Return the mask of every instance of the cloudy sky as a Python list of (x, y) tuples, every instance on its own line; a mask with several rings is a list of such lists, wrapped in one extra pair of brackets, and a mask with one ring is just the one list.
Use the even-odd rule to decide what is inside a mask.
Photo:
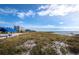
[(22, 26), (28, 29), (31, 29), (41, 31), (51, 31), (58, 30), (56, 31), (60, 30), (58, 31), (62, 30), (60, 31), (66, 30), (70, 30), (68, 31), (75, 30), (75, 31), (79, 30), (79, 5), (75, 4), (52, 4), (54, 5), (49, 4), (45, 5), (47, 4), (17, 4), (19, 5), (15, 4), (6, 4), (8, 5), (4, 4), (0, 4), (0, 26), (10, 27), (14, 27), (12, 26), (17, 25)]

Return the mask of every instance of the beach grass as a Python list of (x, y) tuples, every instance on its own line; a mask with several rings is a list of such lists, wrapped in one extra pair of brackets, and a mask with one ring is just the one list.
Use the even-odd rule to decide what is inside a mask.
[[(37, 46), (34, 46), (32, 50), (31, 49), (30, 54), (39, 55), (43, 55), (41, 54), (48, 55), (46, 54), (50, 55), (53, 54), (51, 55), (56, 55), (57, 54), (55, 50), (53, 50), (55, 49), (50, 46), (54, 43), (51, 42), (55, 41), (59, 41), (64, 42), (69, 45), (67, 48), (70, 52), (74, 54), (78, 54), (79, 52), (79, 38), (75, 36), (66, 36), (58, 34), (56, 34), (49, 32), (27, 32), (23, 34), (15, 37), (10, 38), (0, 39), (0, 54), (3, 55), (10, 55), (23, 54), (23, 52), (26, 52), (31, 48), (25, 47), (22, 45), (29, 40), (33, 40), (36, 45)], [(60, 50), (65, 51), (63, 49)], [(42, 48), (47, 47), (44, 49)], [(64, 52), (63, 54), (65, 54)]]

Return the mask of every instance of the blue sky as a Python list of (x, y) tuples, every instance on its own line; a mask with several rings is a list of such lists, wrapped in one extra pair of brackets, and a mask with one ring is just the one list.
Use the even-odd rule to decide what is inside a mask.
[(12, 26), (17, 25), (25, 27), (27, 29), (31, 29), (39, 31), (55, 31), (53, 30), (61, 31), (65, 30), (66, 32), (66, 30), (70, 31), (73, 30), (78, 31), (79, 29), (79, 5), (75, 4), (52, 4), (54, 5), (48, 4), (0, 4), (0, 26), (9, 27), (14, 27)]

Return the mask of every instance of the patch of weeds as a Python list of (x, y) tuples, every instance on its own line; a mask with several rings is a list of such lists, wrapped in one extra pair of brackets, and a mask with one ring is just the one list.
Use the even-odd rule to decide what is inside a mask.
[(64, 56), (65, 55), (68, 53), (65, 47), (61, 47), (60, 50)]

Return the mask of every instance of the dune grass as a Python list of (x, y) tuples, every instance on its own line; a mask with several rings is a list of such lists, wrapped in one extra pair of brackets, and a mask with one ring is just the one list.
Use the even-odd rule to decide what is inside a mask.
[[(79, 38), (77, 37), (73, 37), (61, 35), (48, 32), (27, 32), (23, 34), (12, 38), (0, 39), (0, 54), (3, 55), (11, 55), (22, 54), (22, 53), (27, 51), (29, 49), (22, 46), (20, 45), (24, 45), (22, 44), (28, 40), (33, 40), (36, 42), (34, 43), (38, 45), (34, 47), (33, 48), (30, 53), (35, 55), (39, 54), (37, 55), (42, 54), (40, 55), (45, 54), (43, 55), (47, 54), (45, 55), (49, 54), (52, 55), (50, 54), (56, 55), (57, 54), (55, 50), (51, 47), (49, 46), (51, 46), (53, 41), (62, 41), (68, 44), (70, 46), (66, 48), (68, 49), (68, 50), (73, 53), (78, 54), (79, 52)], [(47, 48), (43, 50), (40, 50), (45, 46), (47, 46)]]

